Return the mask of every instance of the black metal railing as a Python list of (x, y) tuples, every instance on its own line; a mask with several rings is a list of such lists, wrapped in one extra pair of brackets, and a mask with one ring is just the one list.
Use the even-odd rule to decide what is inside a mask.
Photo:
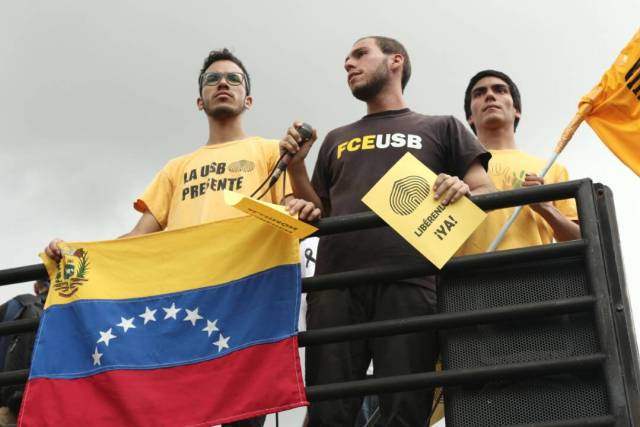
[[(540, 318), (548, 316), (581, 312), (601, 312), (605, 320), (597, 320), (598, 336), (603, 352), (557, 360), (530, 362), (480, 368), (448, 370), (307, 387), (307, 396), (310, 401), (316, 401), (440, 386), (454, 386), (481, 383), (498, 379), (511, 379), (571, 372), (603, 372), (606, 378), (623, 377), (611, 363), (617, 356), (615, 332), (609, 329), (601, 292), (596, 285), (592, 295), (550, 301), (452, 313), (444, 313), (307, 331), (299, 333), (299, 346), (303, 346), (414, 332), (430, 329), (441, 330), (481, 324)], [(482, 209), (489, 210), (539, 202), (575, 198), (577, 203), (583, 239), (575, 241), (454, 258), (442, 269), (443, 274), (481, 268), (493, 268), (529, 260), (551, 260), (563, 257), (587, 257), (594, 261), (588, 272), (593, 275), (592, 281), (603, 280), (604, 263), (594, 251), (594, 245), (600, 245), (594, 186), (589, 179), (475, 196), (470, 199)], [(335, 273), (303, 279), (302, 284), (303, 292), (315, 292), (370, 281), (389, 281), (442, 273), (426, 260), (424, 261)], [(606, 382), (611, 415), (551, 423), (539, 424), (546, 426), (593, 426), (633, 425), (630, 420), (636, 416), (622, 410), (627, 407), (625, 386)], [(372, 212), (324, 219), (317, 222), (319, 236), (364, 229), (386, 226), (384, 222)], [(24, 282), (46, 278), (46, 272), (42, 264), (0, 270), (0, 285)], [(37, 327), (37, 322), (32, 319), (0, 323), (0, 335), (31, 331)], [(23, 383), (27, 378), (27, 371), (0, 372), (0, 385)]]

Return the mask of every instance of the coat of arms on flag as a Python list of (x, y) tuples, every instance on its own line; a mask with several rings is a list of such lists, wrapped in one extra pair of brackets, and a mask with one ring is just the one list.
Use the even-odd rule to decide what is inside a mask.
[(86, 252), (81, 248), (76, 250), (72, 249), (65, 249), (63, 256), (56, 272), (53, 289), (61, 296), (67, 298), (72, 296), (87, 279), (84, 277), (87, 275), (89, 262)]
[(300, 297), (300, 270), (296, 240), (251, 217), (245, 217), (172, 231), (113, 241), (63, 244), (63, 257), (59, 265), (46, 258), (45, 263), (54, 283), (61, 282), (61, 292), (50, 292), (36, 342), (32, 367), (19, 420), (19, 426), (209, 426), (307, 405), (298, 357), (297, 326)]

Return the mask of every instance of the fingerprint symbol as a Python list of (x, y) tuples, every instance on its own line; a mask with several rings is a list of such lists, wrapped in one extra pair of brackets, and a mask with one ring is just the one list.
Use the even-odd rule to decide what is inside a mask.
[(391, 209), (398, 215), (408, 215), (415, 211), (418, 207), (429, 195), (430, 187), (426, 179), (419, 176), (409, 176), (394, 182), (389, 201)]
[(237, 161), (230, 164), (228, 169), (232, 172), (251, 172), (255, 167), (255, 166), (254, 162), (246, 160), (239, 160), (241, 161)]

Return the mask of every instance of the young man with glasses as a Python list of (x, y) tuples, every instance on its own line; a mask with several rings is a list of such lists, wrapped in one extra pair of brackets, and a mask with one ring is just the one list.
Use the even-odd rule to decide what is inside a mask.
[[(324, 216), (352, 214), (369, 210), (360, 200), (380, 178), (407, 152), (412, 153), (438, 175), (433, 191), (442, 204), (454, 203), (466, 195), (494, 190), (485, 170), (490, 156), (460, 122), (450, 116), (428, 116), (416, 113), (408, 109), (402, 94), (411, 74), (409, 57), (403, 46), (394, 39), (376, 36), (362, 38), (353, 45), (344, 62), (348, 84), (353, 96), (367, 104), (367, 115), (358, 121), (329, 132), (322, 144), (311, 182), (308, 177), (303, 160), (312, 144), (298, 145), (299, 135), (293, 125), (281, 143), (281, 149), (295, 154), (288, 167), (295, 196), (307, 199), (322, 207)], [(437, 344), (434, 331), (423, 332), (306, 347), (306, 385), (314, 385), (363, 379), (372, 358), (376, 378), (433, 370), (437, 353)], [(313, 329), (431, 314), (436, 311), (435, 281), (432, 276), (401, 280), (353, 284), (347, 287), (308, 294), (307, 327)], [(319, 244), (316, 274), (407, 263), (412, 260), (424, 261), (424, 257), (388, 227), (322, 237)], [(433, 390), (380, 394), (381, 426), (424, 426), (431, 406)], [(351, 398), (338, 401), (312, 403), (309, 410), (309, 427), (326, 426), (353, 426), (362, 399)]]
[[(245, 133), (242, 123), (243, 112), (250, 109), (253, 101), (249, 74), (240, 60), (227, 49), (212, 51), (205, 60), (199, 75), (199, 96), (196, 102), (198, 109), (206, 114), (209, 130), (207, 144), (192, 152), (169, 161), (157, 175), (140, 198), (135, 201), (134, 206), (142, 215), (132, 231), (120, 237), (133, 236), (237, 217), (245, 214), (238, 210), (225, 204), (223, 198), (223, 190), (228, 189), (250, 196), (266, 179), (277, 163), (279, 156), (278, 141), (249, 136)], [(319, 218), (320, 212), (312, 203), (291, 197), (289, 184), (282, 177), (261, 199), (275, 204), (286, 203), (290, 214), (298, 213), (301, 220), (313, 220)], [(59, 239), (55, 239), (45, 249), (46, 254), (54, 260), (60, 260)], [(239, 427), (263, 426), (265, 416), (225, 425)]]
[[(205, 112), (209, 126), (209, 137), (207, 143), (192, 153), (171, 160), (162, 170), (134, 205), (143, 215), (130, 235), (179, 228), (191, 225), (231, 218), (243, 215), (239, 210), (224, 204), (222, 191), (226, 189), (249, 195), (262, 183), (276, 164), (279, 156), (277, 141), (247, 136), (242, 125), (242, 114), (252, 106), (250, 77), (242, 62), (226, 49), (211, 52), (205, 61), (199, 76), (199, 95), (196, 108)], [(281, 204), (290, 192), (283, 178), (263, 197), (263, 201)], [(300, 212), (300, 219), (316, 219), (320, 212), (309, 203), (294, 200), (289, 203), (290, 212)]]
[[(243, 128), (242, 121), (243, 112), (250, 109), (253, 101), (249, 74), (240, 60), (226, 48), (219, 51), (212, 51), (205, 60), (198, 79), (199, 95), (196, 101), (197, 108), (206, 114), (209, 130), (208, 140), (205, 145), (192, 152), (169, 161), (157, 175), (140, 198), (135, 201), (133, 207), (143, 214), (133, 229), (121, 238), (172, 229), (242, 216), (242, 212), (224, 203), (223, 190), (231, 190), (250, 196), (267, 177), (279, 158), (278, 141), (247, 135)], [(290, 213), (299, 213), (300, 219), (313, 220), (319, 217), (320, 211), (310, 203), (290, 197), (289, 185), (281, 178), (261, 200), (278, 204), (286, 202)], [(60, 257), (57, 238), (44, 251), (55, 260)]]

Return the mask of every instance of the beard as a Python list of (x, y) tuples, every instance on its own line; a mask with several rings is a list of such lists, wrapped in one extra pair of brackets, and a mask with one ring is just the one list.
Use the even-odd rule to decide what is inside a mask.
[(369, 80), (360, 86), (357, 86), (351, 89), (353, 96), (362, 101), (366, 102), (376, 97), (384, 87), (388, 80), (389, 71), (385, 62), (381, 62), (379, 66), (378, 66)]
[(226, 104), (214, 106), (213, 107), (208, 103), (210, 102), (205, 100), (203, 105), (205, 113), (212, 118), (218, 120), (223, 120), (233, 118), (239, 116), (244, 110), (243, 105), (237, 106)]

